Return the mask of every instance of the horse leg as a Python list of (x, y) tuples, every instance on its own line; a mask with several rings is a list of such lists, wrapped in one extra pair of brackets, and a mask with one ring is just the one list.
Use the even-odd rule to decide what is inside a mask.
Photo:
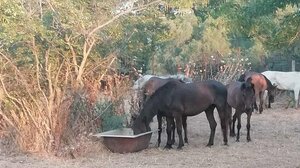
[(167, 132), (166, 130), (167, 134), (167, 143), (165, 147), (167, 149), (171, 149), (172, 148), (171, 135), (172, 130), (171, 126), (172, 128), (172, 123), (174, 120), (174, 118), (172, 117), (166, 117), (167, 123)]
[(259, 92), (259, 98), (260, 102), (259, 107), (259, 113), (261, 114), (263, 110), (263, 96), (262, 92)]
[(230, 136), (234, 136), (232, 130), (232, 120), (233, 122), (232, 117), (232, 106), (231, 108), (228, 104), (228, 110), (229, 120), (228, 124), (230, 132)]
[(236, 112), (238, 116), (237, 115), (238, 121), (237, 127), (238, 131), (237, 134), (236, 141), (239, 142), (240, 136), (241, 122), (241, 112), (240, 111), (236, 111)]
[(213, 114), (214, 106), (209, 107), (206, 111), (205, 109), (205, 111), (207, 119), (208, 119), (211, 131), (209, 141), (207, 145), (208, 146), (212, 146), (214, 142), (215, 131), (217, 124), (216, 122)]
[(179, 140), (179, 143), (177, 149), (180, 149), (184, 146), (182, 134), (182, 116), (176, 116), (175, 118), (176, 122), (177, 132)]
[(187, 116), (183, 116), (182, 119), (182, 123), (184, 131), (184, 139), (185, 143), (188, 143), (187, 132)]
[(248, 112), (247, 115), (247, 141), (250, 142), (251, 141), (250, 134), (250, 129), (251, 125), (250, 127), (250, 121), (252, 113), (253, 112)]
[(296, 110), (298, 107), (298, 102), (299, 104), (298, 100), (299, 94), (299, 89), (295, 89), (294, 91), (295, 105)]
[(267, 99), (268, 97), (267, 101), (268, 99), (268, 108), (271, 108), (271, 103), (270, 98), (271, 100), (269, 93), (271, 92), (268, 92)]
[(269, 96), (270, 92), (266, 90), (263, 92), (264, 107), (267, 108), (271, 108), (271, 107), (270, 94)]
[(160, 146), (161, 140), (162, 126), (162, 116), (161, 115), (157, 115), (158, 127), (158, 138), (157, 142), (158, 144), (158, 148)]
[(171, 141), (173, 145), (175, 142), (175, 122), (173, 118), (172, 123), (172, 141)]
[(256, 94), (253, 99), (253, 102), (254, 108), (257, 112), (258, 111), (258, 107), (256, 101), (256, 97), (259, 95)]
[(237, 116), (236, 118), (237, 111), (236, 113), (235, 111), (235, 115), (234, 113), (231, 127), (230, 136), (232, 137), (236, 136), (235, 131), (235, 124)]
[(258, 107), (256, 101), (254, 103), (254, 108), (257, 112), (258, 111)]
[(230, 118), (228, 112), (229, 114), (228, 108), (226, 103), (225, 105), (220, 107), (218, 106), (217, 105), (217, 109), (219, 116), (221, 124), (221, 127), (223, 135), (223, 139), (224, 145), (228, 145), (228, 126)]

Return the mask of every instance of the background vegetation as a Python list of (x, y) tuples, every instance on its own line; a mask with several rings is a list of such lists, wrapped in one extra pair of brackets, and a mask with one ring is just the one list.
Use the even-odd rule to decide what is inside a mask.
[[(231, 72), (233, 78), (236, 72), (246, 69), (252, 69), (259, 71), (268, 69), (277, 70), (290, 70), (290, 59), (300, 60), (300, 9), (298, 0), (168, 0), (164, 1), (138, 0), (121, 1), (117, 0), (62, 0), (0, 0), (0, 103), (1, 129), (5, 137), (10, 137), (23, 151), (36, 151), (55, 152), (63, 145), (70, 144), (73, 138), (83, 132), (94, 132), (105, 129), (111, 124), (118, 127), (124, 118), (120, 101), (124, 99), (125, 92), (132, 81), (137, 78), (137, 73), (172, 74), (178, 73), (179, 67), (190, 66), (193, 71), (193, 75), (202, 79), (213, 78), (223, 72)], [(110, 114), (103, 113), (106, 109)], [(109, 122), (110, 119), (116, 123)]]

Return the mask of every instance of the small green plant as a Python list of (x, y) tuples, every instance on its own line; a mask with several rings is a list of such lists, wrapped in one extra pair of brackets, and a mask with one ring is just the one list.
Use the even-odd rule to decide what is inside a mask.
[(111, 101), (109, 101), (105, 100), (105, 101), (97, 103), (94, 110), (96, 115), (100, 116), (101, 120), (101, 126), (100, 130), (102, 131), (106, 131), (116, 129), (123, 127), (123, 126), (125, 119), (125, 115), (123, 114), (116, 114), (116, 107), (118, 104)]

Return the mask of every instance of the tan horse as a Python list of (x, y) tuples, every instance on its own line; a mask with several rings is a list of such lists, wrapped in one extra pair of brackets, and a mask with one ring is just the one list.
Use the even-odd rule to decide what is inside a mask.
[[(264, 98), (263, 100), (263, 95), (266, 89), (268, 91), (269, 99), (269, 107), (271, 107), (270, 103), (273, 103), (274, 101), (276, 86), (273, 86), (269, 79), (268, 79), (263, 75), (259, 73), (255, 72), (245, 72), (244, 74), (240, 76), (239, 81), (244, 82), (242, 81), (247, 81), (251, 82), (254, 86), (255, 92), (255, 96), (254, 107), (257, 111), (258, 109), (261, 114), (263, 110), (263, 104)], [(257, 108), (256, 99), (258, 96), (259, 98), (260, 103), (259, 105), (259, 109)]]

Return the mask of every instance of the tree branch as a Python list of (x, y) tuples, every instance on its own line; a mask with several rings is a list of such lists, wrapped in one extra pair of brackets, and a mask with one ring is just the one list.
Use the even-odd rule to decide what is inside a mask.
[(88, 35), (88, 37), (92, 36), (94, 33), (100, 29), (101, 29), (106, 26), (113, 22), (122, 16), (127, 14), (131, 12), (135, 12), (143, 10), (152, 5), (157, 3), (161, 2), (161, 0), (158, 0), (154, 1), (145, 5), (139, 6), (141, 7), (133, 8), (132, 9), (122, 12), (115, 16), (111, 19), (106, 22), (105, 23), (98, 26), (91, 31), (90, 32)]
[(72, 59), (74, 66), (74, 70), (75, 68), (76, 75), (78, 75), (78, 64), (76, 58), (76, 53), (73, 47), (70, 42), (70, 36), (69, 38), (66, 34), (65, 39), (65, 40), (67, 44), (70, 48), (72, 55)]
[(119, 14), (113, 17), (113, 18), (91, 30), (87, 35), (84, 43), (83, 50), (83, 58), (80, 64), (76, 80), (76, 86), (74, 87), (78, 87), (78, 84), (83, 82), (81, 80), (84, 69), (85, 63), (86, 65), (87, 57), (89, 56), (90, 52), (96, 41), (93, 37), (92, 37), (94, 33), (113, 22), (122, 16), (127, 14), (131, 12), (135, 12), (140, 11), (145, 9), (149, 6), (159, 2), (161, 2), (161, 0), (157, 0), (155, 1), (154, 1), (145, 5), (140, 6), (135, 8), (130, 9)]
[(294, 37), (290, 40), (289, 44), (290, 46), (299, 35), (300, 31), (298, 31)]

